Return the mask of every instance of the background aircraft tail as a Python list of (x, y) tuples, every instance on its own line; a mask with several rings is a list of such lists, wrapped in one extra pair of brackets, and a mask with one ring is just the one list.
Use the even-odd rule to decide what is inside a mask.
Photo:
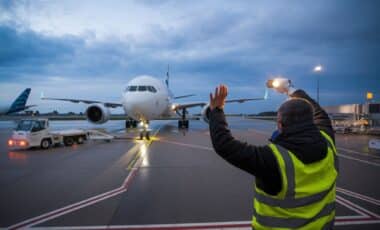
[(31, 91), (31, 88), (27, 88), (20, 94), (12, 104), (8, 112), (6, 113), (13, 113), (21, 111), (26, 109), (27, 108), (26, 104)]

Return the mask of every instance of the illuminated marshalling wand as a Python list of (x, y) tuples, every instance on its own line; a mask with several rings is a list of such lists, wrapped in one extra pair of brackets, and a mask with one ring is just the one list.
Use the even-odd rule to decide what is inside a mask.
[(319, 72), (320, 74), (323, 70), (323, 69), (322, 65), (318, 65), (314, 67), (313, 72), (318, 74), (317, 79), (317, 101), (319, 104), (319, 92), (320, 90), (319, 91), (320, 86), (318, 85), (320, 85), (319, 80)]
[(273, 78), (275, 79), (268, 80), (266, 84), (267, 88), (288, 88), (292, 86), (291, 81), (289, 79), (283, 78)]

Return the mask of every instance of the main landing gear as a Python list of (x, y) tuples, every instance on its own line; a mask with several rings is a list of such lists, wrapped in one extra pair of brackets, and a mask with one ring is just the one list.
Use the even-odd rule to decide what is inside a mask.
[(181, 129), (181, 128), (188, 129), (189, 127), (189, 121), (190, 120), (186, 119), (186, 116), (187, 112), (185, 108), (182, 109), (181, 119), (179, 120), (178, 121), (178, 128)]
[(138, 122), (136, 120), (128, 119), (130, 120), (126, 120), (125, 123), (125, 127), (126, 129), (131, 128), (137, 128)]
[(139, 132), (140, 140), (143, 140), (145, 136), (146, 140), (150, 140), (150, 136), (149, 123), (148, 121), (144, 122), (142, 122), (144, 121), (140, 122), (139, 127), (140, 125), (139, 129), (140, 133)]

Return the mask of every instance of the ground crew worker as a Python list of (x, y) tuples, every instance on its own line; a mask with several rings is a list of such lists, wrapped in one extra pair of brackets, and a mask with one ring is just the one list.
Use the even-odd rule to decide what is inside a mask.
[(235, 139), (228, 128), (223, 109), (227, 95), (227, 86), (221, 85), (215, 89), (215, 94), (210, 94), (210, 114), (209, 121), (210, 134), (213, 146), (217, 154), (233, 165), (255, 176), (254, 212), (251, 226), (256, 229), (332, 229), (334, 224), (335, 210), (335, 197), (336, 189), (335, 185), (338, 173), (338, 168), (336, 152), (334, 141), (334, 134), (328, 114), (312, 99), (302, 90), (296, 90), (288, 86), (280, 87), (275, 90), (279, 92), (288, 94), (290, 98), (279, 107), (277, 118), (277, 131), (275, 131), (268, 145), (262, 146), (254, 146)]

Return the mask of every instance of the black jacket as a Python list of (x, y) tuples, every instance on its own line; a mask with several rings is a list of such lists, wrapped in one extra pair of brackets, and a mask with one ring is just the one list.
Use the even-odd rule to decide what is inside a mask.
[[(269, 146), (254, 146), (237, 140), (232, 136), (227, 124), (223, 110), (217, 108), (210, 112), (210, 120), (209, 124), (211, 140), (215, 151), (224, 159), (235, 166), (255, 176), (257, 186), (268, 194), (275, 195), (281, 190), (281, 177), (278, 165), (274, 155)], [(331, 122), (326, 112), (312, 99), (302, 90), (297, 90), (290, 96), (308, 100), (314, 106), (314, 123), (294, 126), (286, 129), (271, 142), (280, 145), (294, 153), (299, 160), (306, 164), (312, 163), (321, 160), (326, 156), (327, 150), (327, 143), (324, 137), (321, 135), (319, 130), (324, 130), (334, 141), (334, 132), (331, 125)]]

